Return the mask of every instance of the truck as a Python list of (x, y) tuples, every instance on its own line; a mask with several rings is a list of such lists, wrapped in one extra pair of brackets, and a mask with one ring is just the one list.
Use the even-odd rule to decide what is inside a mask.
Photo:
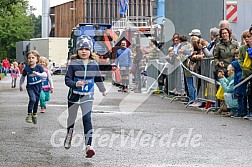
[(16, 60), (19, 62), (27, 62), (26, 54), (31, 50), (37, 50), (40, 54), (40, 55), (45, 57), (49, 59), (57, 67), (65, 67), (66, 65), (67, 60), (66, 59), (68, 51), (68, 39), (70, 38), (60, 38), (50, 37), (48, 38), (35, 38), (31, 39), (28, 41), (21, 41), (16, 43)]

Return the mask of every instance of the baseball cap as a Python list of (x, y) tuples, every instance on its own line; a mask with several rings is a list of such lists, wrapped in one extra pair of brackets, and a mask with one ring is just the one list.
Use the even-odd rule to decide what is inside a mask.
[(89, 36), (85, 35), (81, 35), (83, 36), (79, 36), (77, 39), (76, 46), (76, 50), (78, 50), (84, 48), (90, 50), (91, 54), (93, 51), (93, 44), (92, 40)]
[(200, 36), (201, 35), (201, 31), (198, 29), (194, 29), (188, 34), (191, 36)]

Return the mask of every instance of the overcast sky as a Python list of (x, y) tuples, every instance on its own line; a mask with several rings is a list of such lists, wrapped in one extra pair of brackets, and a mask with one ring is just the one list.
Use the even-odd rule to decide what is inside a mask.
[[(34, 7), (35, 9), (36, 7), (36, 11), (34, 11), (34, 13), (36, 16), (41, 15), (42, 15), (42, 0), (27, 0), (29, 1), (29, 5)], [(50, 0), (50, 6), (57, 6), (55, 5), (63, 4), (63, 3), (71, 1), (72, 0)]]

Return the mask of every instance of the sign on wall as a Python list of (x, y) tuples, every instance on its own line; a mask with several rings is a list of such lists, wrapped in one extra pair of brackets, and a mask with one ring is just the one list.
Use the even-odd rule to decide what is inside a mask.
[(230, 22), (237, 22), (238, 20), (238, 14), (237, 5), (237, 1), (227, 1), (226, 4), (226, 20), (228, 20)]

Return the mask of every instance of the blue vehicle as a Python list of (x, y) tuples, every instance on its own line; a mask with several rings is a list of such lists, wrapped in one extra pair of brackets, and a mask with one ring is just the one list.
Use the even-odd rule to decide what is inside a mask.
[(68, 58), (69, 60), (70, 56), (76, 53), (76, 49), (75, 47), (77, 38), (82, 35), (86, 35), (90, 36), (93, 41), (94, 47), (93, 49), (96, 54), (103, 58), (104, 57), (109, 57), (109, 55), (113, 46), (113, 38), (105, 33), (106, 30), (110, 30), (112, 26), (111, 24), (101, 23), (80, 23), (77, 27), (73, 28), (69, 42), (68, 46), (69, 50), (68, 54)]

